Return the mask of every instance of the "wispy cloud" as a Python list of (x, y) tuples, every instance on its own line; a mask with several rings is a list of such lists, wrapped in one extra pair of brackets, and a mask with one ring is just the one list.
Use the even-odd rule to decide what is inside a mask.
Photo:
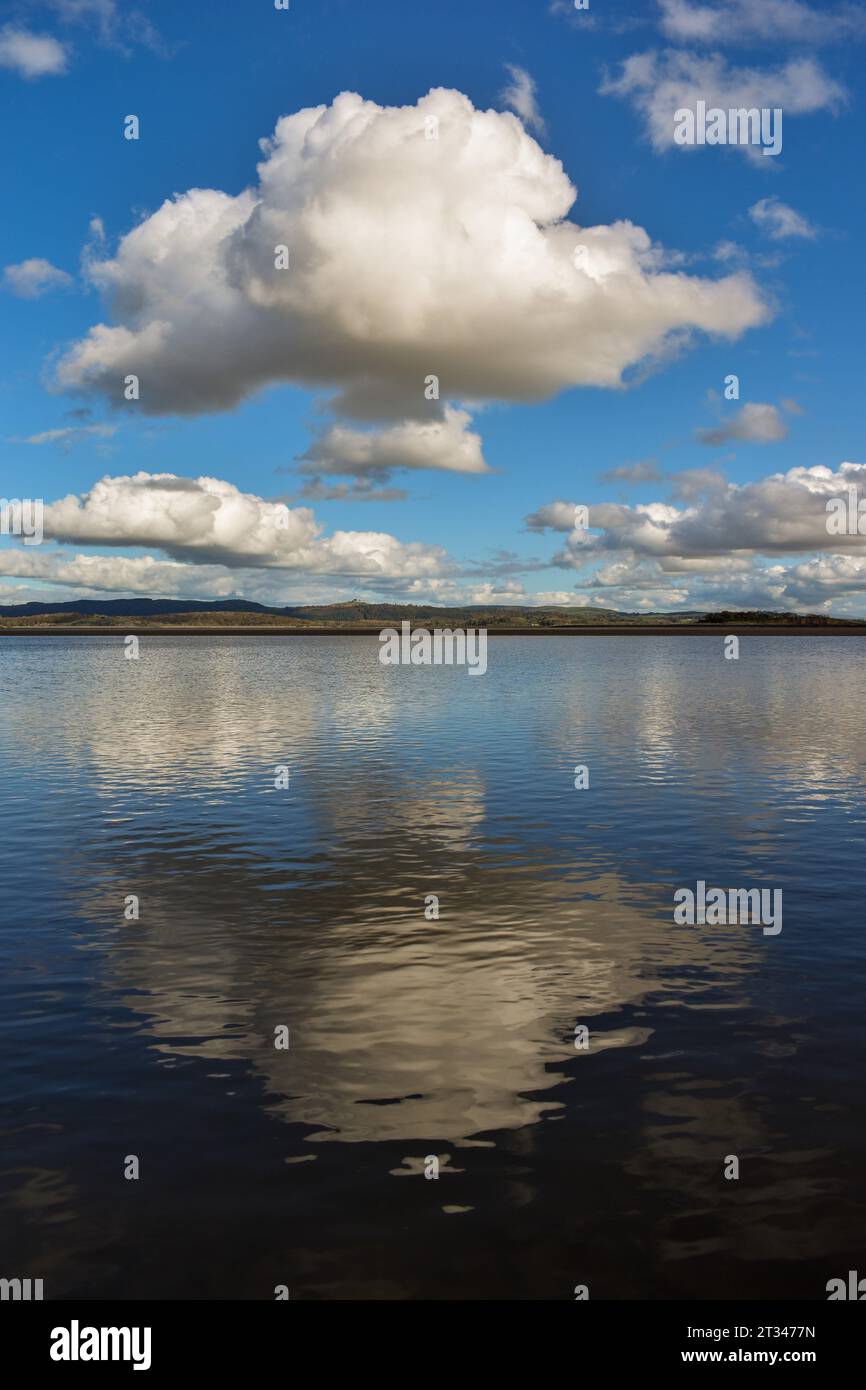
[(361, 478), (348, 482), (333, 484), (326, 483), (321, 477), (314, 477), (307, 480), (296, 496), (286, 498), (287, 503), (299, 500), (318, 502), (331, 501), (388, 503), (408, 501), (409, 494), (406, 490), (392, 487), (378, 487), (372, 481)]
[(866, 37), (866, 8), (858, 4), (817, 4), (809, 0), (717, 0), (713, 3), (697, 3), (693, 0), (658, 0), (660, 27), (668, 38), (683, 43), (740, 44), (783, 41), (813, 45), (834, 43)]
[(67, 448), (88, 438), (111, 438), (117, 431), (118, 426), (105, 424), (83, 425), (53, 428), (12, 442), (36, 446), (57, 445)]
[(501, 101), (520, 116), (526, 126), (540, 134), (545, 132), (545, 124), (537, 103), (537, 89), (535, 81), (526, 70), (518, 66), (507, 64), (507, 69), (511, 77), (511, 82), (504, 87), (500, 94)]
[(163, 38), (150, 19), (140, 8), (125, 3), (121, 5), (117, 0), (34, 0), (36, 7), (50, 10), (64, 24), (90, 30), (101, 44), (128, 55), (135, 46), (145, 47), (160, 56), (170, 57), (174, 50)]
[[(600, 92), (627, 100), (643, 119), (647, 137), (658, 153), (673, 147), (681, 150), (710, 149), (715, 147), (674, 143), (675, 113), (679, 110), (695, 110), (698, 101), (703, 101), (708, 109), (782, 109), (786, 118), (823, 111), (836, 112), (847, 97), (844, 89), (812, 58), (796, 58), (775, 69), (732, 67), (721, 54), (701, 54), (686, 50), (669, 50), (638, 53), (625, 60), (617, 76), (606, 76)], [(757, 148), (745, 143), (734, 147), (754, 157)]]

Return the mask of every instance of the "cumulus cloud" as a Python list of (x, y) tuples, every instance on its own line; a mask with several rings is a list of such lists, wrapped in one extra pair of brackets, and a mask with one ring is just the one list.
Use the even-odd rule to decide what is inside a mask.
[[(237, 195), (197, 188), (170, 200), (121, 239), (115, 258), (90, 261), (89, 275), (108, 297), (115, 323), (97, 325), (60, 360), (56, 382), (63, 389), (98, 392), (120, 403), (126, 374), (139, 376), (143, 412), (190, 414), (228, 409), (269, 383), (286, 382), (337, 390), (336, 409), (358, 420), (441, 419), (443, 407), (424, 398), (425, 378), (439, 376), (443, 401), (541, 400), (573, 385), (619, 387), (628, 368), (661, 351), (671, 339), (697, 330), (731, 339), (768, 318), (770, 311), (752, 279), (742, 272), (715, 280), (666, 271), (646, 231), (628, 221), (583, 228), (566, 219), (576, 194), (559, 161), (544, 153), (513, 114), (478, 110), (460, 92), (435, 89), (413, 106), (385, 108), (351, 93), (283, 118), (263, 145), (257, 185)], [(289, 247), (290, 269), (274, 268), (277, 246)], [(438, 117), (438, 140), (424, 138), (427, 117)]]
[[(153, 556), (83, 555), (70, 556), (41, 550), (3, 549), (0, 553), (0, 572), (9, 577), (34, 580), (86, 591), (90, 593), (131, 593), (173, 597), (212, 599), (234, 596), (238, 587), (238, 572), (211, 565), (194, 566), (176, 561), (157, 560)], [(38, 600), (45, 596), (34, 593), (29, 596)]]
[(443, 418), (425, 422), (410, 420), (381, 431), (362, 431), (338, 424), (330, 427), (317, 438), (303, 457), (302, 472), (316, 474), (344, 474), (383, 480), (396, 470), (416, 470), (427, 469), (476, 474), (490, 471), (483, 457), (480, 436), (468, 430), (469, 413), (445, 407)]
[[(602, 93), (627, 99), (643, 118), (647, 136), (657, 153), (673, 147), (685, 151), (714, 146), (674, 145), (675, 113), (681, 109), (696, 110), (696, 102), (704, 101), (708, 109), (783, 109), (785, 121), (791, 116), (826, 110), (835, 111), (845, 99), (844, 89), (811, 58), (796, 58), (775, 69), (733, 68), (722, 55), (670, 49), (663, 52), (649, 51), (626, 58), (617, 77), (607, 77), (601, 88)], [(754, 156), (758, 147), (738, 144), (737, 148)]]
[(703, 444), (717, 446), (729, 441), (749, 442), (765, 444), (782, 441), (788, 435), (788, 427), (775, 406), (765, 403), (751, 403), (743, 406), (739, 413), (717, 428), (699, 430), (696, 435)]
[(66, 70), (68, 57), (66, 48), (53, 37), (35, 34), (28, 30), (7, 24), (0, 31), (0, 67), (12, 70), (28, 79), (61, 74)]
[(742, 0), (715, 0), (712, 4), (698, 3), (694, 0), (658, 0), (661, 27), (666, 36), (678, 42), (724, 44), (787, 41), (813, 45), (863, 37), (866, 33), (866, 13), (862, 6), (852, 4), (830, 5), (823, 3), (817, 5), (811, 0)]
[(829, 534), (827, 504), (829, 498), (846, 497), (850, 488), (856, 488), (866, 498), (866, 465), (844, 462), (834, 471), (825, 466), (798, 467), (746, 484), (728, 483), (720, 475), (703, 473), (702, 486), (693, 490), (691, 502), (685, 506), (656, 502), (631, 506), (609, 503), (593, 504), (590, 515), (595, 535), (576, 530), (567, 537), (564, 549), (554, 557), (554, 563), (579, 570), (608, 552), (624, 551), (656, 559), (664, 571), (680, 569), (685, 562), (740, 554), (775, 555), (809, 552), (866, 552), (866, 536)]
[(544, 133), (545, 124), (537, 104), (536, 83), (529, 73), (522, 67), (506, 64), (511, 77), (511, 82), (505, 86), (500, 94), (500, 99), (505, 106), (515, 111), (527, 127), (539, 133)]
[(72, 277), (43, 258), (30, 258), (20, 263), (7, 265), (4, 269), (4, 288), (21, 298), (35, 298), (55, 288), (64, 288), (72, 285)]
[(578, 574), (577, 590), (591, 596), (602, 595), (606, 604), (627, 609), (692, 608), (779, 608), (799, 611), (831, 608), (843, 612), (866, 611), (866, 535), (829, 533), (827, 503), (838, 498), (847, 512), (852, 498), (866, 498), (866, 464), (843, 463), (835, 470), (821, 466), (794, 469), (745, 485), (730, 484), (720, 475), (703, 469), (680, 475), (682, 506), (659, 502), (642, 505), (592, 504), (591, 519), (596, 535), (577, 528), (569, 532), (553, 563)]
[(437, 546), (400, 542), (388, 533), (337, 531), (326, 539), (312, 511), (305, 507), (293, 508), (240, 491), (233, 484), (210, 477), (191, 478), (141, 472), (131, 476), (104, 477), (82, 496), (72, 494), (44, 508), (44, 533), (47, 538), (68, 544), (124, 547), (155, 547), (174, 560), (231, 567), (277, 568), (323, 574), (360, 574), (372, 576), (430, 575), (446, 572), (450, 567), (445, 551)]
[(760, 200), (749, 209), (749, 215), (755, 224), (773, 240), (793, 238), (815, 239), (817, 232), (807, 219), (777, 197), (771, 196)]
[(786, 573), (787, 588), (791, 595), (801, 604), (816, 606), (826, 605), (830, 600), (842, 594), (861, 594), (866, 592), (866, 557), (862, 556), (834, 554), (816, 557), (791, 567)]

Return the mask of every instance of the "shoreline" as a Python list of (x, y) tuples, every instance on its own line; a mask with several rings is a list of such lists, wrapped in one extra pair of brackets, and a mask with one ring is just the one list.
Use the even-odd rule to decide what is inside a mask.
[[(773, 636), (866, 636), (866, 624), (823, 626), (803, 624), (756, 624), (714, 624), (633, 624), (564, 626), (553, 628), (487, 627), (487, 636), (559, 637), (592, 636)], [(30, 627), (0, 627), (0, 637), (100, 636), (105, 637), (147, 636), (218, 637), (319, 637), (324, 636), (377, 638), (388, 626), (306, 627), (209, 626), (141, 625), (131, 618), (129, 625), (97, 626), (55, 624)], [(424, 630), (422, 624), (416, 630)]]

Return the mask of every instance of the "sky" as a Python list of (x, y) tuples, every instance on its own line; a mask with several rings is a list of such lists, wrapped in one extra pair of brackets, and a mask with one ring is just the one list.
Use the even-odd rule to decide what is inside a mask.
[[(754, 608), (866, 615), (866, 515), (866, 459), (861, 445), (864, 181), (860, 170), (866, 134), (858, 81), (866, 54), (866, 5), (785, 0), (531, 0), (362, 0), (214, 0), (191, 7), (163, 0), (16, 0), (0, 4), (0, 110), (6, 214), (0, 226), (0, 498), (43, 503), (43, 539), (0, 535), (0, 603), (136, 596), (251, 600), (280, 605), (359, 598), (402, 602), (577, 605), (633, 611)], [(766, 110), (782, 140), (777, 154), (764, 143), (677, 143), (677, 111)], [(843, 498), (847, 521), (831, 528), (828, 501)]]

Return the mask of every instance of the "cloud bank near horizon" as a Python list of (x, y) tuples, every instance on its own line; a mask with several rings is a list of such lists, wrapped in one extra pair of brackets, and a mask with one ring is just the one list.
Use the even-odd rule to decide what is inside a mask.
[[(526, 530), (538, 536), (550, 532), (564, 539), (548, 559), (502, 555), (487, 564), (460, 564), (439, 546), (402, 541), (385, 532), (339, 530), (327, 537), (311, 509), (262, 499), (218, 478), (143, 473), (102, 478), (85, 494), (71, 494), (45, 506), (44, 534), (57, 548), (0, 548), (0, 576), (98, 593), (145, 593), (194, 597), (245, 596), (276, 604), (298, 598), (297, 583), (308, 580), (319, 595), (331, 598), (354, 593), (420, 602), (550, 603), (631, 608), (710, 607), (826, 608), (833, 601), (848, 605), (866, 594), (866, 534), (837, 535), (828, 530), (827, 500), (866, 492), (866, 464), (846, 462), (833, 469), (796, 467), (747, 484), (730, 483), (716, 470), (696, 469), (669, 476), (675, 501), (591, 504), (588, 530), (579, 525), (578, 503), (560, 499), (525, 517)], [(573, 589), (527, 593), (519, 576), (550, 567), (575, 572)], [(68, 546), (156, 550), (159, 555), (65, 554)]]

